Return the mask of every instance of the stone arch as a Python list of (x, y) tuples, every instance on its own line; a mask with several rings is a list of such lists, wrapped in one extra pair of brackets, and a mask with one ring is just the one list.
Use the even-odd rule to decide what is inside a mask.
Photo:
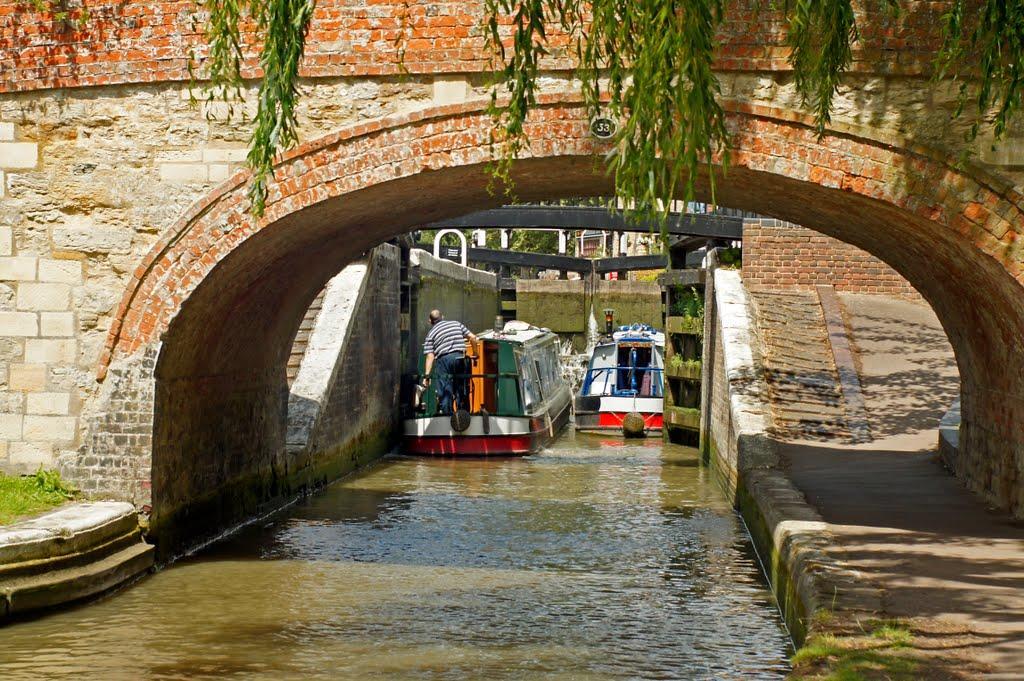
[[(306, 306), (329, 276), (370, 247), (421, 224), (497, 205), (503, 200), (487, 191), (490, 121), (483, 101), (423, 110), (352, 127), (303, 145), (282, 157), (264, 217), (256, 221), (247, 212), (244, 172), (230, 179), (176, 222), (137, 269), (111, 329), (98, 374), (102, 380), (110, 366), (121, 372), (161, 348), (155, 373), (157, 421), (169, 410), (192, 430), (155, 428), (152, 456), (175, 461), (171, 474), (188, 476), (188, 457), (260, 456), (273, 469), (264, 491), (287, 485), (292, 472), (280, 453), (284, 359), (289, 341)], [(962, 383), (962, 477), (1001, 507), (1024, 512), (1024, 437), (1016, 425), (1024, 421), (1024, 197), (1009, 185), (977, 168), (958, 168), (940, 154), (907, 141), (847, 127), (819, 140), (809, 120), (793, 112), (735, 103), (727, 109), (734, 142), (728, 173), (717, 176), (717, 202), (799, 223), (856, 245), (887, 262), (911, 282), (935, 309), (956, 352)], [(515, 165), (516, 195), (523, 200), (604, 194), (611, 188), (598, 159), (606, 144), (588, 137), (585, 109), (571, 96), (549, 95), (542, 100), (529, 125), (530, 155)], [(205, 490), (192, 488), (160, 503), (183, 504)], [(238, 418), (240, 436), (222, 432), (223, 414)], [(707, 175), (697, 179), (700, 198), (710, 198)], [(216, 485), (233, 484), (228, 473)], [(143, 463), (139, 479), (149, 478)]]

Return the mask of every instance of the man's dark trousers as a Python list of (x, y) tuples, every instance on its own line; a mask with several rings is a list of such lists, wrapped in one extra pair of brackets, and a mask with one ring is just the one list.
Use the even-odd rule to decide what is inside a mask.
[(436, 393), (438, 401), (439, 412), (443, 415), (451, 415), (453, 411), (453, 403), (457, 390), (465, 380), (454, 376), (464, 372), (464, 354), (459, 352), (453, 352), (437, 357), (435, 364), (435, 373), (437, 382)]

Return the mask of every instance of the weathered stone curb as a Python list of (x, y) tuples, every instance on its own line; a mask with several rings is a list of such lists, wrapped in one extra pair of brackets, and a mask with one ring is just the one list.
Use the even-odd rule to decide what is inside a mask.
[[(767, 433), (768, 415), (767, 393), (750, 302), (743, 287), (739, 271), (715, 270), (713, 277), (713, 301), (718, 327), (716, 331), (723, 355), (736, 450), (736, 461), (714, 461), (715, 467), (725, 478), (728, 492), (735, 495), (735, 503), (746, 524), (793, 639), (798, 645), (802, 643), (816, 614), (823, 611), (879, 612), (882, 607), (882, 591), (865, 583), (860, 574), (845, 568), (829, 551), (835, 540), (820, 515), (812, 508), (780, 467), (774, 443)], [(714, 442), (712, 429), (708, 429), (711, 453), (724, 450)], [(735, 470), (721, 470), (734, 465)]]
[(0, 623), (8, 617), (65, 604), (102, 593), (136, 577), (152, 567), (154, 560), (154, 547), (142, 541), (137, 514), (132, 504), (120, 502), (92, 502), (71, 504), (37, 518), (0, 529)]
[(126, 502), (93, 502), (71, 504), (36, 518), (6, 527), (0, 528), (0, 565), (56, 557), (79, 551), (93, 544), (99, 543), (114, 536), (137, 529), (138, 522), (134, 506)]
[(843, 316), (841, 304), (833, 286), (827, 285), (819, 285), (815, 288), (822, 311), (828, 334), (828, 339), (840, 383), (846, 423), (854, 442), (868, 442), (871, 438), (863, 392)]

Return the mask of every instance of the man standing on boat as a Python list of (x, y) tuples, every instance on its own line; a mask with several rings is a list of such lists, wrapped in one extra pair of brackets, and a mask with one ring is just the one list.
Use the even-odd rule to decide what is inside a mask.
[[(469, 339), (475, 346), (479, 339), (460, 322), (452, 320), (445, 320), (440, 310), (434, 309), (429, 314), (430, 330), (425, 338), (423, 350), (426, 355), (424, 386), (429, 383), (435, 363), (437, 367), (437, 384), (435, 392), (438, 400), (439, 412), (449, 417), (453, 412), (453, 404), (457, 393), (463, 401), (465, 391), (461, 389), (466, 381), (455, 376), (465, 371), (465, 340)], [(464, 409), (469, 405), (460, 404)]]

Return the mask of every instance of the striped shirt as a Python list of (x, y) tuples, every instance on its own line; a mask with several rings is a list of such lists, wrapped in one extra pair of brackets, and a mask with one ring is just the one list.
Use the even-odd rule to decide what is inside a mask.
[(436, 357), (453, 352), (465, 352), (465, 340), (470, 334), (468, 328), (458, 321), (443, 320), (434, 324), (426, 336), (423, 347), (424, 353), (433, 353)]

